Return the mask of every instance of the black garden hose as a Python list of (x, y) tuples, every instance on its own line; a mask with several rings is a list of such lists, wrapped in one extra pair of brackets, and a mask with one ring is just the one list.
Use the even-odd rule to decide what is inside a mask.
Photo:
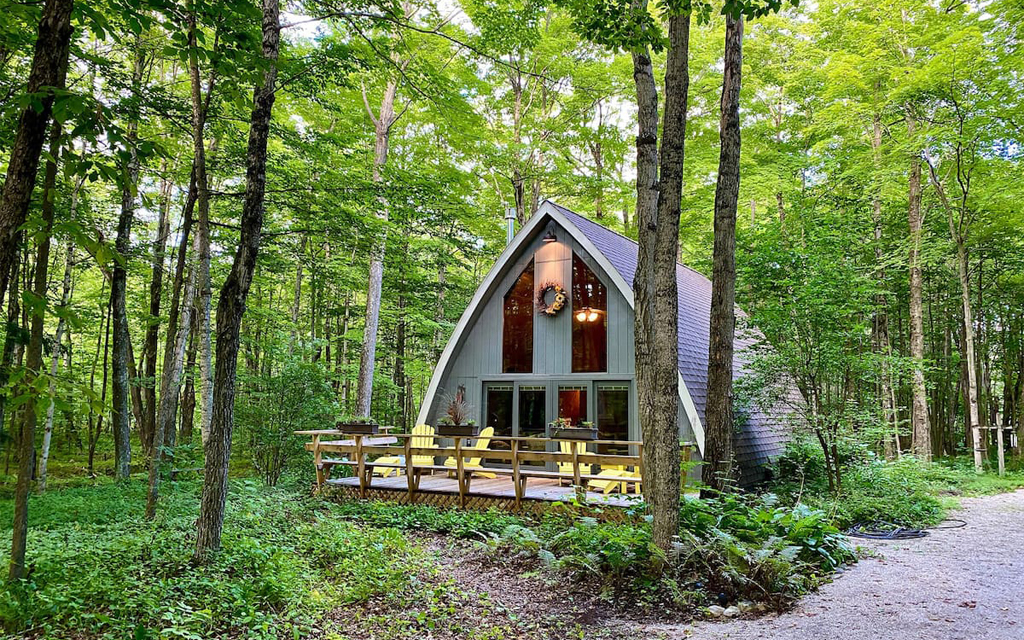
[(847, 530), (846, 534), (852, 537), (881, 540), (902, 540), (922, 538), (928, 535), (928, 530), (960, 528), (966, 526), (966, 522), (958, 519), (947, 519), (942, 522), (951, 524), (940, 524), (932, 527), (916, 528), (904, 527), (896, 524), (883, 521), (876, 521), (864, 523), (857, 523)]

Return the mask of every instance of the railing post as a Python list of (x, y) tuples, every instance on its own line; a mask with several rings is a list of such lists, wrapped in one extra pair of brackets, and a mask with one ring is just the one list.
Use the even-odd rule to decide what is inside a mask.
[(512, 461), (512, 477), (514, 485), (515, 497), (515, 504), (518, 510), (521, 506), (523, 488), (521, 485), (521, 481), (519, 459), (519, 443), (518, 439), (513, 439), (511, 443)]
[(455, 441), (456, 457), (457, 479), (460, 497), (460, 506), (465, 509), (466, 501), (466, 493), (464, 461), (462, 457), (462, 436), (453, 436)]
[(579, 449), (581, 444), (585, 448), (585, 443), (572, 441), (571, 446), (573, 470), (573, 479), (575, 493), (579, 502), (586, 502), (586, 490), (582, 483), (581, 473), (579, 465)]
[(365, 457), (363, 453), (362, 440), (362, 434), (354, 434), (355, 446), (355, 451), (357, 458), (357, 470), (360, 488), (360, 497), (366, 499), (366, 494), (367, 486)]
[(313, 434), (312, 439), (317, 488), (318, 490), (322, 488), (325, 480), (322, 465), (322, 456), (320, 450), (320, 434)]
[(412, 439), (412, 435), (406, 435), (404, 443), (406, 472), (408, 492), (408, 501), (411, 505), (415, 500), (414, 491), (415, 487), (414, 476), (414, 470), (411, 451)]

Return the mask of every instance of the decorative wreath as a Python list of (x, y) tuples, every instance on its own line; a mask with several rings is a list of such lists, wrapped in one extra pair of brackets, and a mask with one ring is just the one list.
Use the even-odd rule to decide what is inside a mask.
[[(546, 315), (550, 316), (554, 316), (563, 309), (567, 301), (567, 296), (563, 287), (559, 284), (551, 282), (543, 285), (539, 290), (537, 302), (539, 310)], [(546, 302), (546, 298), (549, 292), (554, 292), (554, 297), (550, 305)]]

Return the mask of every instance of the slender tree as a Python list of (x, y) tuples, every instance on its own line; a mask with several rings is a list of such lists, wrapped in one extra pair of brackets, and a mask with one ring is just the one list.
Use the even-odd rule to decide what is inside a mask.
[(129, 406), (131, 349), (127, 310), (127, 271), (131, 238), (131, 230), (135, 213), (140, 164), (136, 142), (139, 116), (137, 103), (145, 62), (141, 36), (135, 40), (133, 69), (131, 83), (133, 100), (129, 117), (126, 137), (128, 157), (122, 169), (121, 204), (115, 246), (118, 255), (113, 268), (111, 278), (112, 338), (112, 423), (115, 447), (115, 476), (123, 480), (129, 476), (131, 457)]
[(231, 269), (220, 292), (217, 313), (217, 346), (212, 425), (206, 452), (205, 474), (197, 530), (196, 559), (201, 561), (220, 547), (227, 491), (228, 467), (234, 418), (235, 385), (240, 329), (247, 298), (255, 269), (262, 231), (266, 183), (267, 149), (271, 117), (276, 94), (277, 61), (280, 41), (279, 0), (263, 0), (262, 54), (267, 65), (254, 93), (247, 153), (246, 186), (241, 218), (241, 238)]
[[(920, 155), (914, 152), (910, 159), (908, 211), (909, 243), (909, 354), (912, 361), (912, 393), (911, 426), (914, 455), (926, 460), (930, 459), (931, 451), (927, 396), (924, 374), (923, 280), (920, 254), (921, 250), (923, 222), (922, 201), (922, 171)], [(908, 116), (906, 121), (909, 136), (913, 139), (917, 120), (912, 116)]]
[(714, 241), (704, 458), (702, 480), (711, 490), (724, 491), (732, 478), (733, 456), (733, 422), (732, 393), (735, 326), (735, 237), (740, 180), (740, 155), (741, 145), (739, 107), (742, 67), (743, 16), (726, 15), (723, 88), (721, 96), (720, 137), (721, 146), (714, 207)]
[[(639, 247), (637, 271), (634, 281), (635, 314), (634, 318), (636, 370), (640, 424), (645, 444), (645, 498), (652, 509), (654, 542), (663, 549), (669, 549), (678, 531), (678, 505), (680, 489), (678, 414), (678, 351), (677, 328), (678, 308), (676, 271), (689, 79), (688, 62), (690, 16), (687, 11), (669, 16), (665, 85), (665, 103), (660, 164), (657, 143), (658, 121), (658, 96), (648, 47), (644, 44), (632, 53), (638, 109), (636, 207)], [(645, 1), (633, 2), (633, 14), (647, 11)]]

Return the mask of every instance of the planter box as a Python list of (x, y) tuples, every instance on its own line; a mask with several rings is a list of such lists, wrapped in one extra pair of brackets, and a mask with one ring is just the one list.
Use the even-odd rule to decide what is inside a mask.
[(446, 437), (458, 436), (475, 437), (479, 435), (480, 429), (479, 425), (454, 425), (438, 424), (436, 428), (436, 435)]
[(373, 435), (379, 433), (379, 425), (372, 423), (338, 423), (336, 428), (346, 434), (354, 434)]
[(569, 427), (552, 428), (552, 438), (580, 440), (596, 440), (598, 436), (597, 428)]

